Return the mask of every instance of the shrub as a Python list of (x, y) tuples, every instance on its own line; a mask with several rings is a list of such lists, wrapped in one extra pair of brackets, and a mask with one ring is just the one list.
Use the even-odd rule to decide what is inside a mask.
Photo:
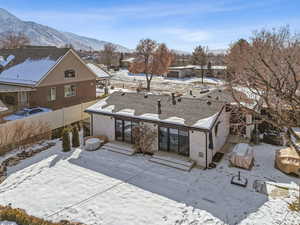
[(156, 131), (150, 128), (145, 125), (141, 125), (134, 128), (133, 129), (134, 147), (137, 153), (138, 152), (144, 153), (148, 154), (152, 154), (153, 152), (153, 148), (152, 150), (153, 144), (154, 142), (157, 136), (157, 135)]
[(66, 152), (70, 151), (71, 149), (70, 141), (69, 130), (68, 128), (64, 128), (62, 132), (62, 143), (63, 151)]
[(53, 222), (42, 219), (32, 216), (28, 215), (25, 210), (19, 209), (15, 209), (8, 206), (0, 206), (0, 221), (8, 221), (15, 222), (19, 225), (76, 225), (74, 224), (78, 225), (82, 223), (72, 223), (68, 221), (63, 221), (55, 223)]
[(289, 209), (292, 211), (296, 211), (300, 212), (300, 199), (298, 200), (296, 200), (290, 204), (289, 205)]
[(77, 126), (74, 126), (72, 130), (72, 147), (79, 147), (80, 145), (80, 141), (79, 134)]

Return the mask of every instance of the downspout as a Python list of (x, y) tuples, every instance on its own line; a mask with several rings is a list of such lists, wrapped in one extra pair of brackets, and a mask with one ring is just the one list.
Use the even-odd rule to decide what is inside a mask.
[(205, 148), (206, 154), (205, 152), (206, 155), (205, 156), (206, 160), (205, 165), (206, 165), (205, 169), (209, 168), (208, 167), (207, 162), (207, 132), (205, 132)]
[(89, 135), (93, 136), (94, 135), (93, 132), (93, 125), (94, 127), (93, 119), (93, 115), (91, 112), (90, 116), (91, 116), (90, 128), (90, 132), (91, 134)]

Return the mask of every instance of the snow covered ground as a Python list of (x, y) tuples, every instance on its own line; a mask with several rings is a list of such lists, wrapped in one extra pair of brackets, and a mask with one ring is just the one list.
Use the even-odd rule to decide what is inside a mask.
[[(157, 81), (158, 82), (163, 82), (178, 83), (182, 84), (184, 83), (186, 84), (198, 82), (202, 82), (202, 79), (198, 77), (184, 78), (169, 78), (161, 76), (154, 76), (153, 78), (153, 82)], [(120, 70), (120, 71), (112, 73), (113, 77), (113, 79), (116, 79), (128, 81), (134, 81), (145, 80), (145, 75), (143, 74), (132, 74), (127, 71), (129, 70)], [(221, 85), (225, 83), (221, 80), (216, 78), (210, 77), (205, 77), (204, 80), (205, 83), (215, 84), (216, 85)]]
[(0, 221), (0, 225), (17, 225), (15, 222), (5, 221)]
[(11, 203), (13, 207), (23, 208), (30, 214), (50, 220), (58, 220), (65, 219), (82, 222), (91, 225), (134, 225), (153, 224), (157, 225), (236, 224), (245, 225), (262, 224), (267, 225), (272, 224), (299, 225), (300, 221), (299, 213), (288, 211), (288, 205), (295, 197), (297, 191), (290, 191), (291, 197), (270, 198), (253, 190), (252, 185), (254, 180), (269, 180), (287, 184), (300, 181), (299, 179), (287, 176), (274, 168), (274, 151), (276, 147), (269, 145), (259, 145), (255, 147), (255, 154), (256, 160), (254, 168), (250, 171), (241, 170), (241, 174), (248, 178), (248, 188), (243, 188), (229, 184), (232, 174), (236, 174), (240, 169), (228, 167), (228, 159), (223, 159), (216, 169), (208, 170), (193, 169), (190, 173), (148, 162), (149, 156), (136, 155), (131, 157), (103, 150), (89, 152), (76, 149), (68, 153), (61, 152), (61, 145), (59, 141), (56, 146), (29, 159), (23, 161), (19, 165), (9, 168), (8, 172), (9, 176), (0, 186), (0, 204), (5, 205)]

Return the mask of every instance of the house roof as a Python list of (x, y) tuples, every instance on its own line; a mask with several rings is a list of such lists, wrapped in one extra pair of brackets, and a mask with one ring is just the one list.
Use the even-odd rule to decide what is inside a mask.
[[(216, 88), (218, 89), (213, 89), (208, 91), (208, 92), (203, 93), (203, 91), (193, 91), (191, 96), (188, 92), (185, 96), (184, 94), (184, 97), (191, 98), (200, 98), (204, 100), (211, 100), (218, 101), (230, 104), (236, 103), (236, 101), (232, 96), (232, 92), (230, 89), (226, 88)], [(241, 90), (238, 90), (234, 89), (235, 97), (241, 102), (243, 102), (249, 104), (253, 104), (254, 102), (252, 98), (251, 98), (245, 93)]]
[(25, 47), (14, 49), (0, 49), (0, 83), (11, 83), (24, 85), (33, 86), (54, 66), (58, 63), (57, 62), (71, 49), (65, 48), (58, 48), (49, 46), (47, 47), (27, 46), (29, 47)]
[(7, 84), (0, 84), (0, 93), (15, 92), (22, 92), (31, 91), (36, 90), (30, 87), (25, 87), (13, 85)]
[(8, 110), (7, 106), (0, 100), (0, 112), (2, 112)]
[[(156, 121), (196, 128), (210, 130), (212, 125), (218, 116), (224, 105), (224, 102), (194, 98), (186, 98), (182, 97), (180, 98), (176, 97), (176, 104), (172, 104), (172, 97), (168, 95), (158, 95), (148, 94), (146, 98), (144, 94), (138, 93), (131, 93), (115, 92), (105, 99), (102, 100), (90, 107), (86, 109), (86, 112), (110, 115), (117, 115), (152, 121)], [(161, 100), (161, 114), (158, 114), (158, 100)]]
[[(207, 65), (206, 65), (202, 67), (198, 65), (186, 65), (186, 66), (170, 67), (168, 68), (171, 70), (177, 70), (192, 69), (198, 70), (205, 69), (205, 70), (207, 69)], [(216, 70), (226, 70), (227, 67), (225, 66), (212, 65), (211, 68), (211, 69)]]
[(110, 75), (97, 65), (96, 65), (92, 63), (87, 63), (86, 65), (96, 74), (98, 78), (104, 79), (105, 78), (110, 78)]

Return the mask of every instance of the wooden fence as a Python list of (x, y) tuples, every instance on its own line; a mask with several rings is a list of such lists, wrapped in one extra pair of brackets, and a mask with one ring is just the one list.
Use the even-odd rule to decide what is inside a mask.
[(83, 120), (89, 118), (88, 114), (84, 112), (84, 110), (93, 104), (96, 103), (96, 100), (93, 101), (76, 105), (56, 110), (51, 112), (43, 113), (35, 115), (22, 119), (11, 121), (10, 121), (0, 124), (0, 134), (2, 129), (4, 130), (8, 130), (12, 129), (17, 126), (15, 125), (18, 123), (23, 122), (27, 124), (38, 123), (48, 124), (52, 130)]

